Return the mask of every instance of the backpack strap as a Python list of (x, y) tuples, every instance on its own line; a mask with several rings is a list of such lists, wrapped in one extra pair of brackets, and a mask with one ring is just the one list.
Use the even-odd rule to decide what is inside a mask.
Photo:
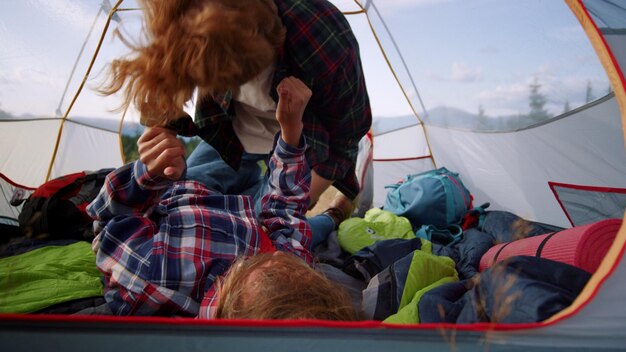
[(554, 232), (546, 236), (542, 241), (538, 247), (536, 253), (536, 257), (541, 258), (541, 254), (543, 250), (543, 249), (549, 240), (555, 235), (561, 232), (562, 231), (556, 231), (558, 232)]
[(446, 246), (450, 246), (459, 242), (462, 238), (463, 233), (463, 229), (458, 225), (453, 224), (448, 226), (444, 228), (439, 228), (432, 225), (422, 225), (415, 233), (416, 237), (425, 239), (433, 243)]
[(512, 243), (513, 242), (508, 242), (504, 244), (503, 244), (497, 251), (492, 261), (491, 265), (492, 265), (496, 264), (501, 253), (504, 249), (506, 247)]
[(38, 197), (34, 198), (29, 198), (22, 208), (18, 217), (19, 225), (25, 235), (30, 238), (37, 234), (41, 233), (43, 229), (47, 228), (47, 217), (44, 216), (40, 210), (46, 204), (46, 199)]
[(465, 213), (461, 222), (460, 225), (462, 229), (466, 230), (473, 227), (476, 227), (480, 229), (483, 227), (486, 215), (486, 210), (490, 205), (489, 201), (485, 203), (471, 209)]
[(86, 173), (84, 177), (77, 179), (71, 184), (63, 188), (59, 192), (59, 196), (62, 196), (76, 189), (79, 191), (69, 199), (74, 205), (82, 211), (84, 211), (88, 202), (94, 197), (94, 191), (98, 192), (100, 187), (97, 186), (100, 178), (104, 179), (105, 174), (102, 178), (98, 172)]

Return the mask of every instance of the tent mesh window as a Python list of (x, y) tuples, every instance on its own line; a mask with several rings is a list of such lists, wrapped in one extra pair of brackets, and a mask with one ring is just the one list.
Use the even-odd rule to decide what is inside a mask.
[(556, 183), (550, 183), (550, 186), (557, 200), (573, 226), (578, 226), (610, 218), (622, 218), (626, 207), (626, 189), (622, 188), (599, 187), (580, 185), (575, 185)]

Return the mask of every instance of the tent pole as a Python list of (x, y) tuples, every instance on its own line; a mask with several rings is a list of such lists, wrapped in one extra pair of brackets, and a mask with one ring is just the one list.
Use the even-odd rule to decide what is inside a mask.
[(62, 105), (66, 95), (72, 78), (88, 41), (88, 40), (92, 33), (98, 18), (103, 11), (103, 6), (100, 6), (98, 13), (96, 15), (87, 35), (84, 41), (77, 57), (71, 71), (63, 91), (62, 95), (55, 113), (57, 116), (61, 116), (62, 112), (61, 111)]
[(606, 72), (609, 79), (621, 112), (621, 116), (624, 139), (626, 143), (626, 79), (608, 45), (590, 15), (582, 0), (565, 0), (570, 9), (580, 23), (588, 37)]
[[(49, 180), (51, 176), (53, 166), (55, 162), (65, 122), (73, 106), (81, 92), (92, 69), (103, 42), (105, 36), (113, 16), (122, 2), (124, 0), (118, 0), (114, 7), (113, 7), (109, 13), (99, 41), (82, 81), (64, 115), (61, 122), (50, 164), (46, 176), (45, 181)], [(98, 16), (101, 14), (98, 11)], [(101, 4), (101, 11), (103, 7)]]
[[(626, 140), (626, 99), (625, 82), (624, 77), (608, 46), (586, 8), (582, 0), (565, 0), (565, 1), (584, 29), (601, 61), (608, 75), (618, 103), (621, 113), (622, 126)], [(620, 261), (624, 260), (624, 250), (626, 247), (626, 221), (623, 221), (620, 229), (614, 241), (599, 267), (572, 304), (550, 318), (544, 323), (548, 324), (560, 321), (574, 315), (584, 308), (597, 295), (607, 278), (612, 275), (619, 265)], [(626, 212), (622, 218), (626, 220)]]
[[(400, 88), (412, 111), (422, 127), (429, 153), (428, 159), (429, 157), (436, 169), (437, 164), (434, 158), (428, 136), (426, 132), (426, 128), (423, 122), (420, 118), (413, 104), (399, 78), (391, 64), (391, 63), (373, 26), (369, 16), (369, 11), (365, 11), (366, 17), (371, 30), (385, 60), (388, 66)], [(412, 76), (395, 40), (390, 31), (372, 0), (368, 0), (367, 6), (373, 8), (390, 38), (401, 60), (417, 96), (420, 104), (425, 115), (427, 114), (426, 109)]]

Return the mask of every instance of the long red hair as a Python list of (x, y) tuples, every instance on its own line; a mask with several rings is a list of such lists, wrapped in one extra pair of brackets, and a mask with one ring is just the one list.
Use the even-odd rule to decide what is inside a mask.
[(332, 282), (323, 275), (310, 267), (301, 259), (292, 254), (284, 253), (280, 255), (274, 255), (265, 253), (253, 256), (249, 258), (241, 258), (231, 266), (230, 271), (222, 281), (218, 283), (218, 302), (215, 312), (215, 318), (240, 319), (314, 319), (348, 321), (358, 320), (358, 315), (347, 292), (339, 285)]
[(125, 99), (123, 108), (133, 103), (141, 114), (143, 123), (147, 125), (164, 125), (171, 119), (181, 116), (184, 105), (191, 99), (195, 89), (208, 94), (223, 92), (237, 87), (251, 79), (272, 63), (279, 48), (283, 44), (285, 32), (272, 0), (141, 0), (144, 16), (144, 26), (147, 37), (147, 44), (139, 47), (131, 46), (132, 56), (115, 60), (110, 65), (108, 79), (100, 88), (100, 92), (107, 95), (113, 94), (123, 89)]

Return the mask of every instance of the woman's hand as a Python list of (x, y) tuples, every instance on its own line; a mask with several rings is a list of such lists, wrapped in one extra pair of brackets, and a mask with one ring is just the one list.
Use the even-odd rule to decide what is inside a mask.
[(182, 175), (186, 167), (184, 157), (185, 153), (185, 149), (182, 142), (178, 139), (175, 131), (160, 127), (148, 127), (139, 139), (137, 143), (141, 162), (146, 165), (149, 174), (153, 177), (161, 176), (173, 180), (178, 180)]
[(277, 88), (279, 99), (276, 112), (276, 117), (281, 127), (281, 136), (286, 143), (297, 148), (299, 142), (303, 126), (302, 119), (305, 108), (312, 95), (312, 91), (300, 80), (292, 76), (283, 79), (278, 85)]

